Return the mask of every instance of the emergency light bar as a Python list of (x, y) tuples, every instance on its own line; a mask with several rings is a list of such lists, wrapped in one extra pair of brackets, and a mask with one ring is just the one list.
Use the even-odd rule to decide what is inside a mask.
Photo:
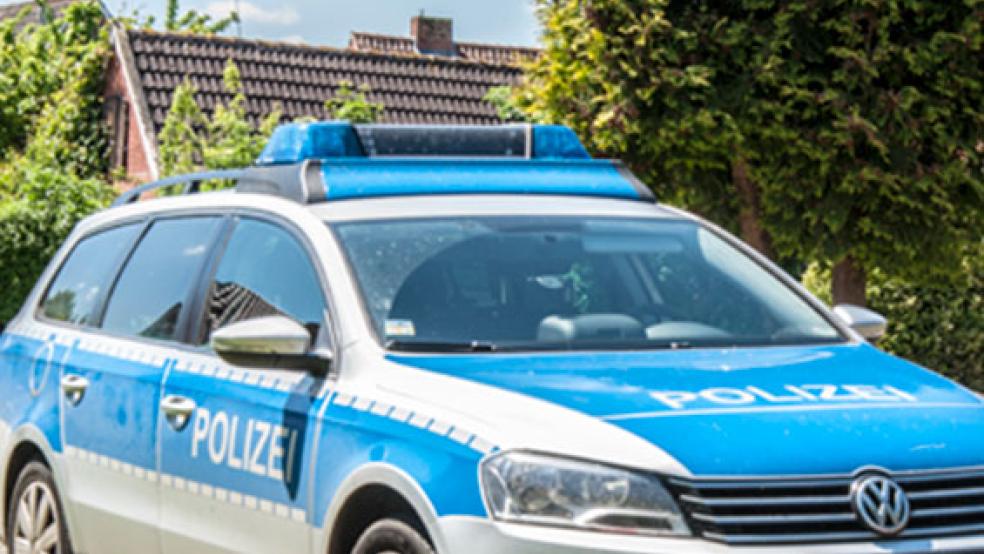
[(183, 175), (144, 185), (121, 195), (114, 205), (137, 202), (143, 194), (167, 187), (185, 194), (199, 193), (204, 183), (218, 179), (236, 182), (236, 192), (270, 194), (305, 204), (327, 201), (392, 196), (467, 194), (534, 194), (601, 197), (653, 201), (653, 193), (618, 160), (592, 159), (571, 129), (554, 125), (442, 126), (355, 125), (345, 122), (330, 121), (283, 125), (277, 128), (255, 165), (241, 170)]
[(332, 121), (283, 125), (276, 130), (256, 163), (261, 166), (291, 164), (311, 159), (400, 157), (455, 158), (499, 158), (537, 160), (586, 159), (591, 158), (573, 131), (566, 127), (553, 125), (452, 126), (386, 125), (353, 125), (349, 123)]

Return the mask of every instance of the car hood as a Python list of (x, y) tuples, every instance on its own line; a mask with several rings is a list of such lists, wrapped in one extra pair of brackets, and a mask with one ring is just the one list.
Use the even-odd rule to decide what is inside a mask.
[[(707, 349), (622, 353), (492, 354), (423, 356), (417, 355), (390, 355), (390, 361), (528, 395), (592, 416), (629, 431), (663, 449), (696, 476), (755, 476), (845, 474), (870, 465), (891, 471), (984, 465), (984, 399), (932, 372), (886, 354), (864, 343), (831, 346)], [(598, 455), (603, 457), (605, 446), (600, 443)]]

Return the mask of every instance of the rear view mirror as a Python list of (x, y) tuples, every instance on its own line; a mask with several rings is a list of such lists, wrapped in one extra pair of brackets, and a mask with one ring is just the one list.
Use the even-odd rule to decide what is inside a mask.
[(876, 341), (884, 335), (887, 329), (887, 321), (885, 317), (871, 310), (858, 306), (847, 304), (842, 304), (835, 307), (833, 311), (841, 320), (867, 340), (872, 341)]
[(231, 324), (214, 332), (211, 339), (212, 348), (222, 359), (231, 364), (249, 368), (268, 369), (272, 368), (301, 369), (322, 373), (327, 372), (331, 362), (331, 352), (322, 350), (312, 351), (312, 334), (303, 326), (290, 318), (278, 315), (251, 319)]

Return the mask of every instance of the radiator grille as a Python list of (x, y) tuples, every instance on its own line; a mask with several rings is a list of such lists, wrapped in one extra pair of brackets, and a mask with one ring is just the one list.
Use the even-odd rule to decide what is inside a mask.
[[(769, 544), (880, 540), (885, 539), (864, 526), (852, 510), (851, 490), (855, 477), (743, 480), (701, 479), (670, 479), (670, 485), (696, 534), (710, 540), (731, 544)], [(899, 538), (923, 538), (984, 533), (984, 467), (970, 470), (889, 474), (905, 491), (911, 506), (911, 520)]]

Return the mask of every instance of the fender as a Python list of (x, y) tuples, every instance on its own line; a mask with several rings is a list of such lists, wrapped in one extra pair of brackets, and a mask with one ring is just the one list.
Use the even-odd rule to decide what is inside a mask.
[[(34, 425), (27, 423), (10, 432), (9, 439), (4, 449), (0, 454), (0, 510), (0, 520), (5, 522), (7, 509), (6, 500), (2, 493), (2, 487), (6, 482), (8, 475), (9, 465), (13, 452), (20, 446), (24, 444), (30, 444), (36, 447), (41, 453), (51, 470), (57, 490), (62, 502), (62, 508), (66, 526), (70, 537), (77, 537), (73, 507), (68, 496), (69, 484), (61, 462), (61, 454), (56, 452), (40, 429)], [(0, 545), (5, 541), (6, 524), (0, 526)]]
[(314, 543), (320, 545), (317, 554), (326, 553), (331, 539), (332, 527), (343, 506), (356, 491), (367, 485), (383, 485), (391, 488), (402, 496), (411, 506), (422, 521), (427, 532), (434, 542), (436, 552), (441, 553), (449, 552), (441, 532), (436, 511), (421, 487), (408, 473), (397, 467), (386, 463), (375, 462), (361, 466), (347, 477), (339, 487), (326, 513), (325, 519), (320, 530), (315, 529), (316, 535), (320, 532), (320, 540), (315, 539)]

